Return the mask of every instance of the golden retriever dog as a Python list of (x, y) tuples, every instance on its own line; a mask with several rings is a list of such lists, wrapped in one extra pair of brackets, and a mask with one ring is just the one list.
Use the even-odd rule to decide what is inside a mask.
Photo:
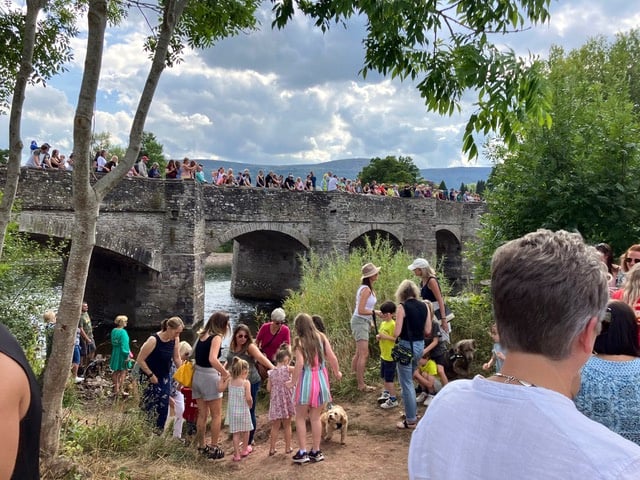
[(342, 407), (338, 405), (331, 405), (331, 403), (321, 415), (322, 431), (322, 438), (326, 441), (330, 441), (336, 429), (340, 431), (340, 443), (344, 445), (348, 427), (348, 415)]

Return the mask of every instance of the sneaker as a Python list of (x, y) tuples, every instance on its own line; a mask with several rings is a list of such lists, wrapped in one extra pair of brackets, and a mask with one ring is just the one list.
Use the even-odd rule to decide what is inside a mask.
[(390, 409), (398, 406), (399, 404), (397, 399), (394, 399), (388, 398), (384, 403), (380, 404), (380, 407), (384, 409)]
[(76, 384), (80, 383), (84, 381), (84, 377), (75, 377), (75, 382)]
[(431, 394), (427, 394), (425, 399), (423, 403), (424, 406), (429, 406), (429, 405), (435, 396)]
[(324, 460), (325, 459), (323, 453), (319, 450), (314, 452), (313, 451), (309, 452), (308, 457), (308, 459), (312, 460), (314, 462), (319, 462)]
[(301, 463), (306, 463), (310, 461), (309, 455), (305, 452), (306, 453), (302, 453), (299, 449), (298, 451), (292, 458), (293, 462), (296, 463), (303, 464)]
[(390, 395), (388, 391), (384, 391), (377, 400), (378, 404), (380, 404), (384, 403), (389, 399)]
[(419, 403), (420, 403), (424, 402), (427, 397), (427, 393), (425, 392), (421, 392), (416, 398), (416, 402)]

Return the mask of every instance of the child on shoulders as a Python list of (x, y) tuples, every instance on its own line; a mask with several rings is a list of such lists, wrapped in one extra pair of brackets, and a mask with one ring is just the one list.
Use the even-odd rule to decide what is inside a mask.
[(380, 350), (380, 374), (384, 383), (384, 390), (378, 400), (381, 408), (386, 409), (397, 407), (398, 403), (394, 382), (395, 381), (396, 365), (391, 355), (391, 351), (395, 343), (395, 338), (394, 334), (395, 326), (395, 320), (393, 319), (396, 309), (395, 303), (391, 301), (385, 301), (380, 308), (382, 322), (379, 328), (376, 338), (379, 342)]

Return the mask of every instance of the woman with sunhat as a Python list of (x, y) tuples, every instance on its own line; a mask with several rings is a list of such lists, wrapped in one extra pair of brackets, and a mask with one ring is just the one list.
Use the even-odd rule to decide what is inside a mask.
[(365, 385), (364, 374), (368, 357), (368, 346), (369, 332), (373, 322), (374, 308), (377, 301), (373, 287), (374, 282), (377, 280), (380, 269), (371, 263), (367, 263), (362, 268), (361, 284), (357, 291), (356, 295), (355, 308), (351, 320), (351, 327), (352, 333), (356, 342), (356, 351), (352, 361), (352, 370), (356, 373), (357, 386), (358, 390), (365, 392), (375, 391), (374, 387)]

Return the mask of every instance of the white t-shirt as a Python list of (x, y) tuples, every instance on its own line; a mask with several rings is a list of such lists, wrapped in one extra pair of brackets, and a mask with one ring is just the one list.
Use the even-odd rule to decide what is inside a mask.
[(449, 383), (433, 400), (412, 436), (408, 462), (410, 480), (436, 479), (441, 480), (504, 480), (508, 479), (529, 480), (549, 479), (568, 480), (640, 479), (640, 447), (581, 414), (570, 399), (556, 392), (540, 387), (531, 387), (493, 382), (479, 376), (471, 380), (460, 380)]
[(106, 164), (107, 163), (105, 158), (101, 156), (98, 156), (97, 159), (97, 171), (99, 172), (103, 172)]
[(333, 191), (337, 189), (338, 179), (335, 177), (330, 177), (328, 181), (328, 184), (327, 191)]

